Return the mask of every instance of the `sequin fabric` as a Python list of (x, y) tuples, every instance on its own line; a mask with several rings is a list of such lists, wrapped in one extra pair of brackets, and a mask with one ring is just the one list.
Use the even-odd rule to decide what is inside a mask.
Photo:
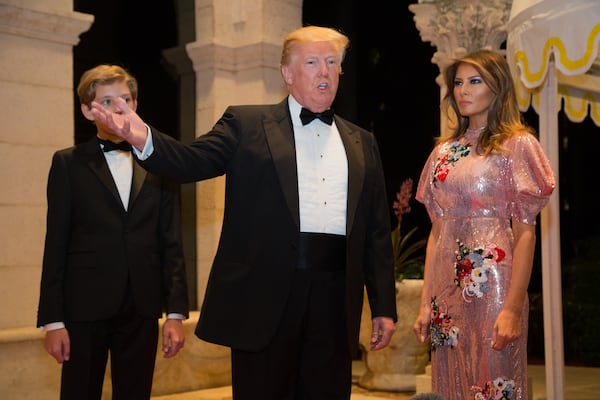
[(512, 270), (513, 238), (511, 228), (511, 219), (535, 225), (537, 215), (546, 204), (555, 187), (555, 178), (548, 159), (536, 138), (527, 132), (516, 135), (505, 143), (506, 152), (485, 156), (476, 152), (478, 132), (468, 131), (464, 136), (453, 142), (438, 144), (431, 153), (422, 172), (415, 197), (424, 204), (432, 221), (440, 219), (441, 228), (436, 247), (430, 256), (433, 261), (427, 284), (432, 294), (431, 303), (432, 389), (448, 400), (528, 399), (527, 376), (527, 352), (528, 304), (523, 305), (521, 338), (499, 351), (491, 350), (492, 329), (507, 292)]

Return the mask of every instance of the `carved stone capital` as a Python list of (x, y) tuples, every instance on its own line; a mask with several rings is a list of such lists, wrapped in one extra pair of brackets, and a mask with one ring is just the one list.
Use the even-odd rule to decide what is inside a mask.
[(409, 10), (415, 14), (414, 21), (423, 41), (427, 41), (437, 48), (432, 58), (432, 62), (437, 64), (441, 72), (455, 58), (460, 57), (472, 51), (484, 48), (504, 53), (500, 48), (507, 36), (506, 25), (510, 15), (512, 0), (421, 0), (416, 4), (409, 5)]
[(89, 29), (94, 20), (92, 15), (76, 12), (56, 12), (40, 11), (26, 8), (22, 8), (6, 4), (0, 4), (0, 32), (25, 37), (75, 46), (79, 43), (79, 35)]

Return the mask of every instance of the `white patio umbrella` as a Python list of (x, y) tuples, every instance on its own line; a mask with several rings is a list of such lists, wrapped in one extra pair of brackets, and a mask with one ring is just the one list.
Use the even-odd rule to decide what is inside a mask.
[[(558, 174), (558, 112), (562, 108), (566, 116), (573, 122), (580, 122), (588, 116), (600, 127), (600, 62), (599, 55), (600, 33), (600, 0), (514, 0), (508, 25), (507, 48), (506, 55), (518, 89), (518, 99), (521, 110), (526, 111), (531, 105), (538, 114), (540, 139), (552, 163), (553, 168)], [(541, 215), (542, 272), (544, 301), (544, 330), (546, 373), (547, 399), (564, 399), (564, 369), (562, 311), (561, 280), (559, 193), (558, 189)]]

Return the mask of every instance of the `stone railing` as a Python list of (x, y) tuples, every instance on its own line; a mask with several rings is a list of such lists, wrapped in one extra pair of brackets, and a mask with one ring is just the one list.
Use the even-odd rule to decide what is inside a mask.
[[(0, 330), (0, 399), (36, 400), (54, 400), (58, 398), (61, 367), (44, 349), (44, 334), (34, 327)], [(200, 340), (193, 334), (199, 313), (191, 312), (189, 320), (185, 321), (186, 340), (184, 347), (176, 357), (169, 359), (163, 359), (159, 345), (152, 394), (156, 396), (222, 386), (231, 385), (231, 375), (230, 352), (228, 348), (215, 345)], [(111, 399), (110, 368), (108, 365), (102, 399)]]

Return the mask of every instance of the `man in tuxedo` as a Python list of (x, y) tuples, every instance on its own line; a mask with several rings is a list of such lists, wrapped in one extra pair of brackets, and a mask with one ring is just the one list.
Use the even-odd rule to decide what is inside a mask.
[[(97, 126), (97, 136), (80, 145), (57, 151), (53, 157), (47, 184), (47, 226), (40, 291), (37, 325), (45, 331), (45, 349), (62, 365), (61, 400), (100, 400), (107, 361), (110, 353), (113, 400), (150, 400), (159, 333), (158, 322), (164, 310), (168, 316), (163, 328), (162, 349), (164, 357), (174, 357), (183, 346), (185, 337), (182, 320), (188, 318), (188, 296), (184, 260), (182, 248), (178, 184), (148, 172), (135, 163), (127, 143)], [(117, 97), (133, 111), (137, 105), (137, 80), (122, 67), (113, 65), (100, 65), (83, 73), (77, 90), (83, 114), (92, 122), (91, 103), (96, 102), (108, 112), (123, 112), (114, 104)]]
[(217, 251), (209, 277), (196, 334), (200, 339), (231, 347), (233, 400), (349, 400), (351, 391), (351, 364), (358, 351), (359, 327), (365, 284), (372, 317), (371, 350), (380, 350), (389, 344), (397, 317), (389, 209), (378, 146), (371, 133), (334, 114), (331, 107), (337, 91), (341, 66), (349, 41), (346, 36), (331, 28), (308, 26), (291, 32), (284, 41), (281, 62), (281, 72), (290, 94), (278, 104), (230, 106), (210, 131), (187, 146), (145, 124), (137, 114), (120, 101), (121, 114), (109, 113), (98, 104), (92, 104), (92, 112), (99, 125), (132, 144), (142, 166), (148, 170), (186, 182), (194, 182), (226, 174), (224, 221)]

